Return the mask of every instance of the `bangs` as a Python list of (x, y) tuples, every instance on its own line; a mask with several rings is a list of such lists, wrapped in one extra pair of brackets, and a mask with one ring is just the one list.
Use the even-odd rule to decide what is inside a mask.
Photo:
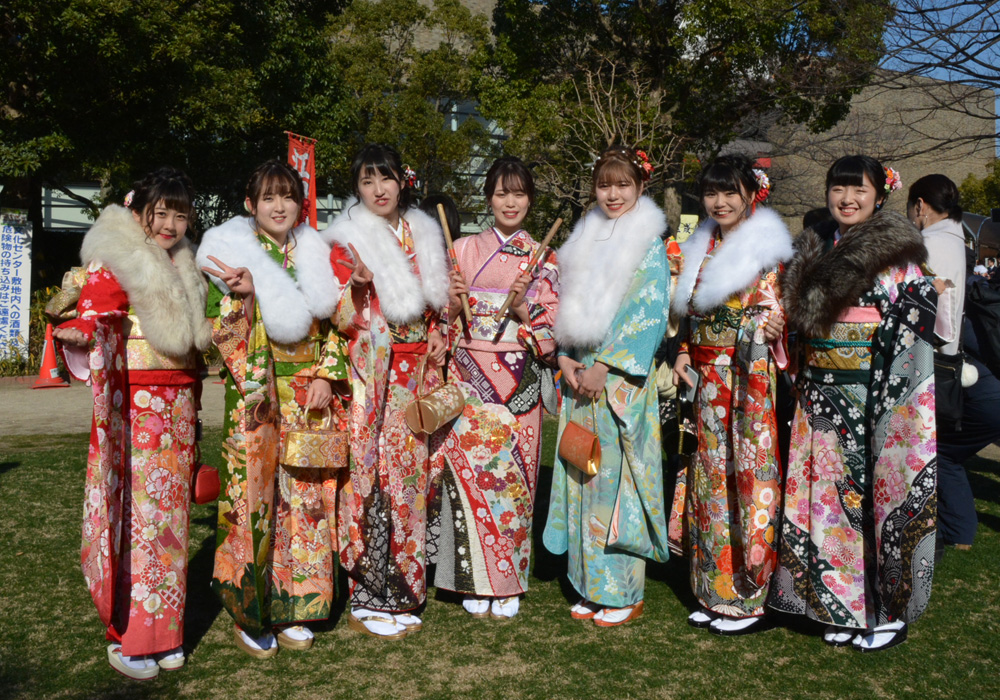
[(607, 159), (606, 164), (602, 163), (599, 171), (594, 178), (595, 185), (600, 185), (611, 184), (623, 181), (629, 181), (638, 186), (641, 180), (637, 180), (635, 170), (638, 168), (631, 163), (622, 159)]
[(833, 163), (827, 174), (826, 183), (827, 190), (834, 186), (849, 187), (860, 187), (864, 185), (864, 179), (866, 175), (872, 186), (880, 193), (884, 187), (886, 180), (885, 171), (881, 164), (876, 160), (868, 156), (844, 156)]
[(699, 191), (702, 196), (710, 193), (723, 192), (730, 192), (743, 193), (743, 187), (738, 173), (734, 168), (723, 164), (713, 163), (701, 174), (698, 183)]
[(500, 184), (502, 191), (516, 193), (529, 193), (522, 178), (518, 173), (512, 172), (504, 172), (500, 178)]
[(286, 172), (276, 171), (267, 174), (262, 178), (259, 197), (267, 196), (268, 195), (281, 197), (290, 196), (297, 201), (303, 196), (298, 187), (298, 183)]
[(387, 159), (380, 159), (373, 162), (367, 162), (362, 166), (360, 177), (373, 177), (377, 174), (391, 178), (397, 182), (401, 182), (401, 176), (399, 172), (394, 171)]
[(153, 208), (162, 203), (165, 208), (174, 210), (189, 215), (193, 213), (193, 204), (189, 192), (182, 182), (178, 180), (168, 180), (154, 187), (149, 194), (149, 201)]

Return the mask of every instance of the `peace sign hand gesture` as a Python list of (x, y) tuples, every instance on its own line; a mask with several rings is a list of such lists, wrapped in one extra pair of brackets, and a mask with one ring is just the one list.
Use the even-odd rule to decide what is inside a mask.
[(213, 256), (208, 256), (208, 259), (215, 263), (221, 269), (214, 269), (207, 267), (201, 267), (203, 271), (222, 280), (230, 290), (232, 292), (245, 296), (254, 293), (254, 287), (251, 272), (245, 267), (234, 268), (230, 267)]
[(353, 266), (348, 262), (341, 260), (337, 260), (336, 263), (346, 268), (351, 269), (352, 273), (350, 279), (351, 286), (362, 287), (372, 282), (374, 277), (373, 273), (364, 263), (360, 255), (353, 244), (347, 244), (355, 260)]

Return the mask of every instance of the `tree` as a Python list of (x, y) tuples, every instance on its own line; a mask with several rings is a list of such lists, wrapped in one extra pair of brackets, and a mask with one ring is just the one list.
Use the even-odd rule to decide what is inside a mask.
[[(925, 96), (918, 104), (900, 106), (914, 124), (929, 119), (936, 111), (952, 112), (983, 121), (984, 129), (976, 133), (956, 133), (927, 129), (920, 152), (934, 152), (937, 157), (953, 155), (960, 157), (970, 143), (974, 145), (981, 140), (1000, 138), (996, 120), (995, 100), (1000, 89), (1000, 3), (977, 0), (896, 0), (895, 11), (886, 27), (885, 40), (887, 48), (882, 64), (885, 69), (874, 83), (882, 90), (897, 94), (902, 90), (920, 90)], [(930, 78), (936, 81), (916, 81), (915, 78)]]
[(0, 178), (26, 200), (36, 231), (41, 231), (41, 185), (64, 190), (65, 183), (83, 179), (100, 181), (103, 201), (119, 200), (135, 178), (165, 162), (183, 168), (191, 175), (203, 200), (213, 199), (214, 222), (241, 209), (243, 186), (252, 167), (266, 158), (284, 156), (283, 128), (320, 137), (321, 155), (327, 144), (342, 141), (341, 82), (326, 59), (327, 41), (323, 31), (328, 13), (337, 11), (339, 4), (312, 0), (273, 0), (184, 2), (180, 0), (66, 0), (40, 3), (29, 0), (8, 0), (0, 11), (0, 76), (4, 90), (0, 119)]
[(385, 142), (395, 146), (417, 172), (423, 192), (450, 191), (461, 204), (471, 195), (468, 169), (475, 156), (488, 156), (492, 147), (489, 131), (479, 119), (469, 117), (478, 56), (484, 51), (490, 35), (485, 17), (475, 15), (457, 0), (435, 0), (431, 8), (416, 0), (354, 0), (342, 15), (335, 17), (329, 27), (332, 63), (348, 87), (350, 93), (345, 112), (350, 136), (341, 143), (334, 164), (333, 190), (345, 194), (351, 192), (348, 169), (352, 153), (367, 142)]
[(960, 186), (960, 199), (962, 206), (965, 211), (989, 217), (993, 208), (1000, 208), (1000, 159), (996, 159), (992, 163), (986, 175), (978, 178), (975, 174), (970, 173)]
[(881, 33), (891, 10), (890, 2), (851, 0), (763, 0), (754, 4), (735, 0), (613, 0), (607, 4), (569, 0), (500, 0), (494, 16), (497, 39), (478, 87), (484, 115), (501, 123), (509, 136), (504, 149), (537, 162), (540, 179), (559, 194), (555, 207), (576, 211), (586, 202), (590, 166), (599, 150), (615, 141), (644, 148), (659, 167), (654, 183), (672, 187), (691, 177), (696, 154), (710, 155), (737, 136), (756, 137), (753, 126), (762, 113), (819, 130), (832, 125), (846, 113), (851, 96), (862, 86), (882, 54)]

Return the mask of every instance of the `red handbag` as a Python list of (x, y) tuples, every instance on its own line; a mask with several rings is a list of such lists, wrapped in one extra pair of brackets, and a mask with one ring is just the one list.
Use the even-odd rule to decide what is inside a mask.
[[(200, 451), (200, 443), (196, 447), (196, 458), (192, 467), (191, 482), (191, 498), (193, 503), (200, 505), (211, 503), (219, 497), (221, 489), (220, 477), (216, 467), (202, 463)], [(198, 419), (196, 430), (197, 438), (200, 439), (201, 433), (201, 421)]]

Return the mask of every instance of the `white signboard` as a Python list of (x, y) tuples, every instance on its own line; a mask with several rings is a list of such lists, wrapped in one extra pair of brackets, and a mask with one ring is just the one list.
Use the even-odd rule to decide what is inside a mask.
[(1, 210), (0, 215), (0, 357), (7, 357), (17, 353), (26, 359), (28, 350), (31, 263), (31, 225), (27, 220), (26, 213), (20, 210)]

